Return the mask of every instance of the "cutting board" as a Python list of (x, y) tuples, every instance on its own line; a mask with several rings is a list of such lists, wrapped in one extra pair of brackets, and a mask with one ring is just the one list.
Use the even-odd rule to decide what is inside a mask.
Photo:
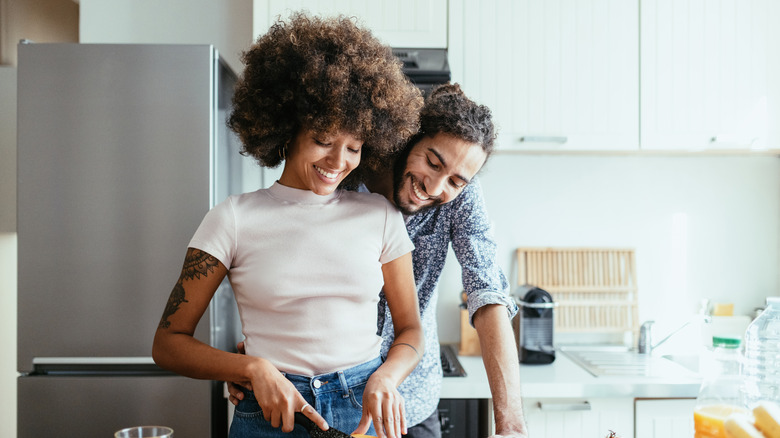
[(460, 309), (460, 326), (461, 330), (460, 335), (460, 340), (458, 352), (459, 356), (481, 356), (481, 349), (477, 332), (475, 328), (470, 323), (468, 309)]

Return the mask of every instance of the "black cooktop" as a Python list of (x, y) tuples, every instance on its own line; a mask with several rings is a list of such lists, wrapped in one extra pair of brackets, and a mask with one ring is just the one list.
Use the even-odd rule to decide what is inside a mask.
[(467, 374), (458, 360), (455, 348), (451, 345), (446, 345), (442, 344), (440, 347), (440, 352), (443, 375), (445, 377), (465, 377)]

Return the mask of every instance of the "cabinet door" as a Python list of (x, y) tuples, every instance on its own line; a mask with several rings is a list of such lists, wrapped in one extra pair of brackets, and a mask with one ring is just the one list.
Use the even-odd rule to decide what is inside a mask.
[(381, 0), (375, 1), (353, 0), (254, 0), (255, 20), (266, 21), (265, 23), (256, 23), (256, 29), (263, 33), (280, 14), (282, 19), (287, 19), (291, 11), (306, 10), (313, 14), (330, 15), (343, 14), (356, 17), (381, 40), (392, 47), (409, 48), (447, 48), (447, 0)]
[(715, 2), (703, 0), (641, 0), (641, 148), (646, 149), (675, 149), (698, 150), (721, 149), (765, 149), (772, 112), (777, 104), (768, 93), (768, 57), (777, 56), (776, 11), (770, 4), (773, 0), (726, 0)]
[(613, 430), (620, 438), (633, 438), (634, 427), (633, 412), (633, 399), (628, 398), (605, 399), (524, 399), (524, 405), (526, 422), (530, 436), (537, 438), (584, 437), (608, 437)]
[(635, 438), (657, 438), (680, 437), (690, 437), (694, 435), (693, 414), (695, 399), (648, 399), (644, 400), (638, 399), (636, 403), (635, 414), (636, 434)]
[(467, 95), (491, 108), (499, 128), (498, 147), (502, 149), (540, 150), (637, 150), (639, 140), (639, 87), (638, 2), (634, 0), (494, 0), (483, 2), (464, 0), (450, 0), (450, 61), (454, 81), (460, 82)]

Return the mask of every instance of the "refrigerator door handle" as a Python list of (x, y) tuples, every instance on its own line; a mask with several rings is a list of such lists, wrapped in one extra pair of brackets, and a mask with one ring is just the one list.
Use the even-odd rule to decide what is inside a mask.
[(140, 376), (163, 375), (176, 375), (170, 371), (164, 370), (156, 365), (151, 357), (35, 357), (33, 361), (33, 371), (28, 375), (68, 375), (91, 376)]

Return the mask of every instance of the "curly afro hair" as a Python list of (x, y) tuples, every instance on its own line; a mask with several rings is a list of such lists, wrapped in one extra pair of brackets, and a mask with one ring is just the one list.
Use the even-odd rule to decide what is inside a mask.
[(445, 133), (470, 142), (480, 144), (488, 157), (493, 153), (497, 135), (490, 109), (483, 105), (479, 105), (465, 96), (459, 85), (457, 83), (440, 85), (433, 89), (426, 99), (420, 115), (420, 133), (410, 141), (412, 147), (423, 136), (433, 136), (438, 133)]
[(229, 127), (237, 133), (243, 144), (242, 154), (254, 156), (262, 166), (275, 167), (281, 163), (286, 145), (302, 128), (325, 134), (341, 132), (350, 134), (363, 141), (361, 164), (343, 183), (351, 187), (362, 179), (363, 174), (386, 167), (391, 156), (419, 130), (419, 112), (423, 103), (420, 91), (403, 74), (400, 61), (393, 55), (391, 49), (373, 36), (370, 31), (359, 27), (354, 20), (343, 16), (322, 18), (299, 12), (292, 14), (288, 23), (279, 20), (242, 55), (245, 69), (236, 86), (233, 98), (233, 109), (228, 121)]

